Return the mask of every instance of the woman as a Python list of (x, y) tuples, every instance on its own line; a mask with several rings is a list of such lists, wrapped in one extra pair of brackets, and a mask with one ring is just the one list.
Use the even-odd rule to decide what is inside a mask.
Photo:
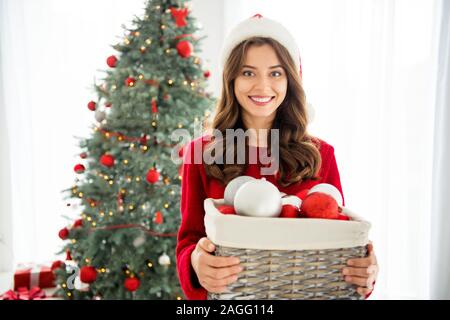
[[(244, 150), (247, 157), (254, 150), (265, 149), (269, 155), (279, 154), (272, 174), (262, 174), (262, 161), (240, 163), (236, 161), (223, 163), (223, 158), (231, 152), (235, 161), (241, 155), (234, 140), (205, 136), (191, 142), (185, 156), (183, 168), (181, 209), (182, 221), (178, 234), (177, 255), (177, 266), (181, 285), (187, 299), (206, 299), (207, 291), (219, 293), (224, 291), (228, 285), (237, 280), (241, 267), (237, 257), (218, 257), (213, 254), (215, 247), (205, 236), (203, 201), (207, 198), (223, 198), (226, 184), (237, 176), (246, 175), (258, 178), (264, 177), (286, 194), (296, 194), (319, 183), (328, 183), (333, 185), (343, 194), (333, 147), (320, 139), (310, 136), (307, 132), (308, 119), (305, 94), (302, 85), (300, 56), (294, 39), (282, 25), (258, 14), (235, 27), (225, 41), (222, 53), (223, 76), (222, 91), (212, 126), (215, 131), (226, 135), (228, 129), (252, 129)], [(348, 260), (348, 265), (342, 272), (346, 281), (356, 285), (358, 293), (366, 297), (371, 293), (376, 279), (378, 268), (372, 245), (368, 244), (369, 255), (365, 258)], [(210, 151), (213, 161), (198, 161), (203, 151)], [(274, 142), (266, 130), (277, 130), (280, 139)]]

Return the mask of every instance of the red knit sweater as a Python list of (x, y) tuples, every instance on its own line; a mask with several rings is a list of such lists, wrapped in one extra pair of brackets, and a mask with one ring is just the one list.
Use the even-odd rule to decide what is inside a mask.
[[(181, 198), (181, 210), (182, 220), (178, 235), (178, 240), (176, 249), (177, 263), (177, 268), (180, 282), (187, 299), (202, 300), (206, 299), (207, 293), (205, 289), (200, 285), (195, 272), (191, 264), (191, 254), (200, 238), (206, 236), (204, 224), (204, 213), (203, 203), (206, 198), (223, 199), (225, 187), (217, 180), (207, 178), (203, 164), (194, 164), (194, 149), (197, 153), (196, 156), (201, 158), (202, 148), (209, 140), (202, 137), (191, 142), (187, 148), (184, 157), (191, 160), (191, 164), (187, 163), (183, 164), (183, 168)], [(286, 187), (279, 186), (274, 176), (265, 176), (266, 180), (277, 186), (280, 191), (290, 195), (296, 194), (304, 189), (308, 189), (319, 183), (328, 183), (333, 185), (342, 193), (340, 178), (333, 147), (320, 139), (317, 139), (320, 145), (319, 149), (320, 151), (322, 162), (319, 174), (319, 179), (314, 181), (309, 180)], [(256, 164), (248, 164), (245, 174), (256, 178), (261, 178), (260, 170), (260, 165)]]

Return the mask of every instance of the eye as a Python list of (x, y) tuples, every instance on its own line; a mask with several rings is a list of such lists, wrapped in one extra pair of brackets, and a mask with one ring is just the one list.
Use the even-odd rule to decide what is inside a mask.
[(244, 71), (243, 71), (242, 75), (247, 76), (245, 77), (253, 75), (253, 72), (246, 70)]
[(275, 77), (279, 77), (283, 74), (279, 71), (274, 71), (270, 74)]

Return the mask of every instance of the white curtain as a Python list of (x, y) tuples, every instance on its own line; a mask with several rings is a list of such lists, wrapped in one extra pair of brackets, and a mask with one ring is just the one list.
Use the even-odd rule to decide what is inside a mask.
[(434, 139), (433, 182), (431, 240), (431, 258), (432, 266), (431, 289), (431, 299), (450, 299), (450, 217), (449, 213), (450, 203), (450, 171), (449, 167), (450, 161), (450, 50), (450, 1), (447, 0), (442, 3), (441, 11), (440, 30), (438, 41), (439, 47), (437, 67), (436, 98), (435, 132)]
[(434, 107), (434, 64), (436, 60), (433, 36), (437, 33), (436, 22), (440, 10), (435, 1), (423, 0), (334, 0), (296, 1), (226, 0), (226, 27), (227, 32), (237, 22), (258, 13), (280, 21), (294, 33), (300, 47), (303, 66), (304, 84), (308, 99), (315, 109), (315, 117), (309, 131), (334, 145), (347, 205), (372, 223), (371, 235), (381, 268), (373, 299), (429, 299), (430, 265), (431, 180)]
[(121, 1), (117, 0), (76, 1), (44, 0), (0, 0), (0, 91), (0, 145), (1, 149), (0, 220), (0, 271), (10, 270), (15, 263), (32, 261), (39, 262), (51, 261), (62, 244), (57, 235), (60, 228), (66, 226), (67, 222), (62, 216), (79, 213), (67, 207), (60, 191), (73, 185), (75, 177), (73, 167), (78, 160), (78, 141), (75, 136), (86, 137), (94, 120), (93, 113), (86, 108), (87, 102), (96, 97), (92, 89), (94, 77), (101, 78), (104, 74), (96, 71), (107, 68), (105, 59), (116, 52), (110, 47), (125, 35), (120, 25), (125, 24), (129, 27), (134, 14), (143, 14), (144, 0)]

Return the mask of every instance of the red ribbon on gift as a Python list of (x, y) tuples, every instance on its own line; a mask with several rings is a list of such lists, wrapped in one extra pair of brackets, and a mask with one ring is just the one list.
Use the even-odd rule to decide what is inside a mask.
[(17, 292), (10, 290), (6, 292), (2, 295), (2, 299), (5, 300), (38, 300), (43, 299), (46, 297), (45, 293), (41, 288), (37, 287), (33, 287), (33, 288), (29, 290), (25, 287), (20, 287)]

